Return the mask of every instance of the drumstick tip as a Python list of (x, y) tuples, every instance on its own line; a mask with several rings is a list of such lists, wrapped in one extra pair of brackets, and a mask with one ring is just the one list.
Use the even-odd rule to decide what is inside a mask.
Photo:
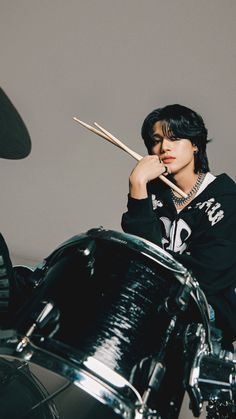
[(73, 117), (73, 121), (74, 120), (84, 126), (88, 126), (88, 124), (87, 124), (81, 120), (76, 117)]

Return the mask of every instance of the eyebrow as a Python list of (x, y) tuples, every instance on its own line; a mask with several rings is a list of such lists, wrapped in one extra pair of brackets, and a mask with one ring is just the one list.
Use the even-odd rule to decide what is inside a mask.
[(165, 136), (161, 136), (161, 135), (157, 133), (153, 133), (153, 136), (159, 138), (159, 139), (163, 139), (164, 137)]

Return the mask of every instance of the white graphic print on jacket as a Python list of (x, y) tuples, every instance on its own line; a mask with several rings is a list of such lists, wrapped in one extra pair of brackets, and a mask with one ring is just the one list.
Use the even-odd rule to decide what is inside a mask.
[(187, 223), (184, 220), (180, 219), (176, 221), (176, 219), (172, 224), (171, 221), (166, 217), (160, 217), (160, 219), (163, 223), (165, 228), (166, 238), (164, 236), (162, 239), (162, 244), (164, 249), (173, 251), (181, 254), (186, 250), (187, 246), (185, 242), (190, 236), (191, 234), (191, 230)]
[[(165, 237), (162, 238), (162, 244), (164, 249), (169, 250), (182, 254), (186, 250), (187, 246), (186, 241), (191, 235), (191, 229), (187, 223), (182, 219), (174, 220), (173, 222), (167, 217), (160, 217), (165, 229)], [(224, 218), (224, 212), (221, 208), (221, 204), (217, 202), (216, 203), (214, 197), (204, 202), (199, 202), (194, 207), (206, 213), (211, 226), (213, 226), (217, 223)]]

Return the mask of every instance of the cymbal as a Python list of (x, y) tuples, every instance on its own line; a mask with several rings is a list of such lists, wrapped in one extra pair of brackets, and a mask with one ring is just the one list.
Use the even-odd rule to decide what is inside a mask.
[(9, 159), (21, 159), (26, 157), (30, 154), (31, 150), (31, 141), (29, 133), (27, 128), (19, 113), (11, 101), (0, 86), (0, 158)]

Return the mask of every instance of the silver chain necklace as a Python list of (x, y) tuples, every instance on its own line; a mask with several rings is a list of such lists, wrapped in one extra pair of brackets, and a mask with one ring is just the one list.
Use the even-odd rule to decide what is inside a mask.
[(200, 187), (205, 177), (205, 173), (200, 173), (198, 176), (196, 183), (194, 185), (187, 195), (187, 197), (186, 198), (180, 197), (182, 198), (175, 196), (175, 195), (172, 189), (171, 191), (172, 199), (174, 204), (177, 206), (182, 206), (185, 204), (196, 194)]

